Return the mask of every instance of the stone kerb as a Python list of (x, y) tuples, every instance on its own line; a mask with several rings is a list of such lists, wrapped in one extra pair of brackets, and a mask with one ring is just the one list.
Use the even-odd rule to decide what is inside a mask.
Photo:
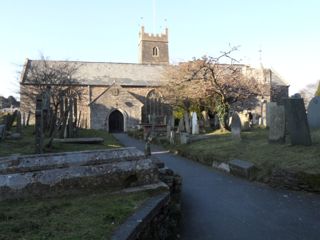
[(320, 127), (320, 96), (313, 97), (309, 104), (307, 110), (307, 115), (308, 121), (310, 128), (315, 129), (319, 129)]
[[(20, 167), (15, 168), (15, 172), (12, 174), (12, 166), (9, 172), (2, 164), (2, 171), (0, 175), (0, 200), (31, 197), (47, 197), (84, 192), (99, 191), (101, 190), (106, 191), (120, 189), (124, 187), (129, 187), (157, 183), (159, 179), (158, 169), (153, 160), (143, 157), (144, 154), (135, 148), (113, 150), (80, 152), (61, 154), (56, 154), (59, 156), (54, 156), (54, 154), (48, 154), (48, 163), (40, 165), (30, 163), (32, 159), (29, 157), (29, 164), (23, 157), (25, 156), (20, 156)], [(54, 164), (53, 158), (59, 163)], [(42, 160), (45, 161), (45, 156), (42, 155)], [(13, 159), (10, 164), (15, 163)]]

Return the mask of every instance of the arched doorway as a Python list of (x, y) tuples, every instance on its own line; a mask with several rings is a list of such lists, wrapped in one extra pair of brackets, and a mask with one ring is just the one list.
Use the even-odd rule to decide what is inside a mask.
[(124, 118), (122, 113), (118, 110), (114, 110), (109, 116), (109, 132), (123, 132), (124, 130)]

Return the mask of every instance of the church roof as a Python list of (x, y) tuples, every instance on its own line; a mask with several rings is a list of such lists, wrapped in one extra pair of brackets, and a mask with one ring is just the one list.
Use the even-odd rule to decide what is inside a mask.
[[(45, 60), (48, 66), (57, 67), (67, 64), (77, 69), (71, 78), (78, 80), (80, 84), (89, 85), (110, 85), (114, 83), (124, 86), (159, 86), (164, 79), (163, 76), (165, 65), (138, 64), (132, 63), (122, 63), (100, 62), (67, 61), (57, 61)], [(32, 83), (31, 68), (42, 66), (44, 60), (31, 60), (27, 59), (22, 75), (21, 83)]]

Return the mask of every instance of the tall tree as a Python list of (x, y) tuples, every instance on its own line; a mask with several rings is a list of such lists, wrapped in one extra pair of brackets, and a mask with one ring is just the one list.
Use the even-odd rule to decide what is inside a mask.
[(243, 74), (243, 65), (240, 65), (238, 61), (230, 55), (237, 50), (237, 47), (233, 47), (228, 51), (223, 52), (217, 57), (205, 56), (201, 58), (195, 58), (191, 61), (179, 64), (179, 65), (169, 68), (167, 75), (170, 80), (166, 88), (166, 93), (167, 99), (173, 103), (178, 105), (184, 102), (187, 97), (193, 99), (204, 99), (204, 102), (210, 103), (209, 106), (212, 112), (216, 112), (220, 120), (220, 127), (227, 130), (227, 118), (231, 104), (259, 95), (263, 89), (257, 80), (251, 77), (248, 77)]

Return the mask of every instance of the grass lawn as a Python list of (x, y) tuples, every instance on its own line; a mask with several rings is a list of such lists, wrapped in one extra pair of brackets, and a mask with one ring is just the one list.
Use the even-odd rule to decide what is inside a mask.
[[(52, 152), (79, 151), (86, 150), (103, 149), (121, 147), (118, 141), (110, 134), (105, 131), (101, 130), (85, 129), (79, 129), (79, 137), (100, 137), (104, 138), (104, 142), (101, 144), (72, 144), (70, 143), (66, 144), (58, 143), (54, 143), (52, 149), (46, 149), (43, 151), (47, 153)], [(30, 126), (22, 129), (23, 133), (22, 131), (23, 137), (18, 140), (11, 140), (7, 139), (0, 143), (0, 156), (5, 156), (13, 154), (34, 154), (35, 150), (35, 137), (33, 133), (34, 131), (34, 126)]]
[(272, 169), (277, 168), (287, 169), (298, 172), (306, 172), (312, 174), (320, 174), (320, 131), (312, 132), (313, 146), (291, 146), (288, 138), (288, 142), (284, 144), (268, 144), (268, 131), (265, 129), (255, 129), (250, 132), (242, 132), (242, 141), (233, 140), (230, 133), (219, 134), (217, 131), (212, 138), (196, 142), (186, 145), (181, 145), (177, 147), (178, 152), (182, 155), (192, 159), (206, 164), (211, 166), (213, 161), (220, 162), (226, 162), (233, 159), (247, 160), (255, 164), (259, 168), (258, 176), (258, 180), (261, 180), (271, 174)]
[(106, 193), (83, 196), (72, 196), (61, 198), (57, 198), (42, 200), (14, 200), (2, 201), (0, 204), (0, 240), (22, 239), (29, 240), (37, 240), (44, 239), (61, 240), (66, 239), (71, 240), (88, 239), (92, 240), (97, 239), (110, 239), (112, 232), (146, 200), (151, 196), (151, 193), (144, 192), (112, 195)]

